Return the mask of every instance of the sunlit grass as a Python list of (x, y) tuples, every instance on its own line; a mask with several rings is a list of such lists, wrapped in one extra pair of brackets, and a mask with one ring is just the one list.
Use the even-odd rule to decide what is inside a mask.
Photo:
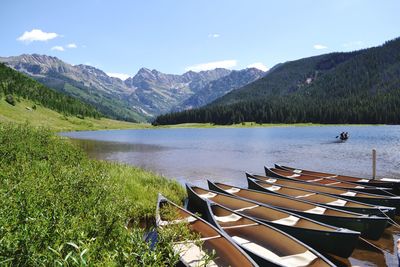
[(3, 97), (0, 101), (0, 122), (10, 122), (22, 124), (27, 122), (33, 126), (38, 126), (50, 128), (55, 131), (69, 131), (88, 130), (111, 129), (142, 129), (151, 127), (151, 124), (141, 123), (133, 123), (122, 121), (113, 120), (105, 118), (97, 119), (86, 117), (83, 120), (74, 116), (66, 116), (57, 112), (39, 105), (36, 105), (36, 109), (31, 109), (35, 104), (28, 100), (23, 100), (17, 101), (15, 106), (8, 104)]
[(152, 251), (149, 244), (143, 241), (143, 230), (137, 227), (142, 218), (154, 217), (157, 193), (161, 192), (179, 204), (185, 196), (183, 189), (178, 183), (145, 171), (123, 165), (98, 161), (89, 159), (84, 152), (70, 143), (68, 139), (58, 137), (49, 130), (25, 125), (4, 124), (0, 125), (0, 266), (83, 266), (87, 265), (118, 266), (126, 265), (133, 266), (160, 266), (174, 264), (177, 258), (170, 243), (175, 234), (161, 231), (160, 243)]

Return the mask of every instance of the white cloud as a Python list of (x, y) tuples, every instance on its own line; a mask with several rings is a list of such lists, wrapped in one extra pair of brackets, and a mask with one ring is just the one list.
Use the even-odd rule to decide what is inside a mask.
[(108, 76), (118, 78), (122, 80), (125, 80), (129, 78), (130, 76), (130, 75), (123, 73), (106, 73)]
[(208, 37), (211, 38), (219, 38), (220, 36), (220, 34), (216, 33), (211, 33), (213, 34), (209, 34)]
[(255, 63), (248, 65), (247, 68), (256, 68), (265, 72), (265, 70), (266, 72), (269, 68), (262, 63), (260, 62), (255, 62)]
[(315, 44), (313, 47), (313, 48), (318, 50), (327, 49), (328, 47), (324, 45), (320, 44)]
[(57, 33), (55, 33), (43, 32), (42, 30), (38, 29), (34, 29), (30, 31), (25, 31), (21, 36), (17, 38), (18, 41), (27, 42), (25, 43), (30, 43), (34, 41), (47, 41), (55, 38), (59, 36)]
[(237, 60), (222, 60), (224, 61), (219, 61), (204, 63), (194, 65), (186, 67), (185, 70), (187, 71), (191, 70), (192, 71), (199, 72), (197, 71), (212, 70), (218, 68), (223, 68), (230, 69), (236, 66), (237, 64)]
[(64, 51), (64, 48), (61, 46), (53, 46), (51, 49), (51, 50), (56, 51)]
[(77, 45), (75, 43), (71, 43), (65, 46), (68, 48), (77, 48)]

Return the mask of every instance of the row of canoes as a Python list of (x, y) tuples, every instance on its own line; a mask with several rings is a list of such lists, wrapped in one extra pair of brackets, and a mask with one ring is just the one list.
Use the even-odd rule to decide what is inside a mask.
[(361, 178), (308, 171), (276, 165), (275, 168), (265, 168), (266, 176), (247, 174), (248, 188), (243, 188), (221, 183), (208, 182), (209, 189), (187, 184), (189, 202), (188, 209), (203, 214), (200, 218), (161, 197), (158, 203), (158, 209), (167, 204), (179, 210), (179, 218), (166, 222), (157, 212), (157, 223), (160, 227), (182, 221), (186, 222), (192, 231), (199, 234), (203, 242), (200, 246), (187, 241), (173, 244), (180, 253), (182, 266), (198, 266), (205, 253), (215, 251), (215, 257), (205, 265), (210, 266), (333, 266), (334, 264), (324, 257), (326, 253), (349, 258), (357, 244), (360, 236), (370, 239), (379, 239), (385, 229), (393, 220), (396, 213), (400, 208), (400, 197), (396, 196), (400, 188), (400, 184), (394, 180), (381, 180), (369, 181)]

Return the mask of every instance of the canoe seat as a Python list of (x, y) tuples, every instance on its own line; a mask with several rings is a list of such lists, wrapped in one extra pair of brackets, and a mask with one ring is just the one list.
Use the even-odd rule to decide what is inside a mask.
[(205, 194), (200, 194), (198, 195), (202, 198), (208, 198), (206, 199), (212, 198), (218, 195), (215, 193), (209, 192)]
[(186, 222), (184, 223), (189, 223), (193, 222), (197, 220), (195, 217), (191, 216), (181, 219), (178, 219), (170, 221), (165, 221), (160, 219), (158, 223), (161, 227), (162, 226), (173, 224), (181, 223)]
[(348, 191), (348, 192), (343, 193), (340, 195), (347, 196), (355, 196), (356, 194), (357, 193), (353, 192)]
[(337, 175), (334, 175), (330, 176), (324, 176), (324, 178), (335, 178), (339, 176)]
[(298, 174), (300, 174), (302, 173), (302, 170), (294, 169), (296, 170), (291, 171)]
[[(183, 243), (177, 243), (173, 245), (174, 252), (180, 255), (180, 259), (184, 264), (186, 266), (202, 266), (205, 264), (205, 260), (207, 256), (207, 254), (202, 248), (198, 246), (193, 242), (187, 242)], [(219, 266), (212, 260), (208, 262), (207, 267), (214, 267)]]
[(365, 183), (370, 182), (370, 179), (362, 179), (357, 181), (358, 182), (364, 182)]
[(305, 180), (308, 182), (315, 182), (323, 180), (325, 178), (315, 178), (317, 179), (309, 180)]
[(300, 218), (290, 215), (290, 216), (280, 219), (272, 221), (271, 222), (280, 224), (285, 225), (292, 226), (296, 225), (296, 224), (300, 219)]
[(301, 195), (294, 197), (297, 198), (301, 198), (311, 196), (317, 194), (315, 193), (308, 193), (310, 194)]
[(253, 226), (256, 226), (260, 224), (257, 223), (253, 223), (249, 224), (237, 225), (230, 226), (226, 226), (220, 227), (225, 230), (226, 229), (241, 228)]
[(267, 187), (263, 187), (266, 189), (270, 191), (277, 191), (281, 189), (281, 187), (273, 185), (274, 186)]
[(308, 250), (306, 252), (298, 254), (281, 257), (281, 263), (285, 266), (306, 266), (313, 262), (316, 258), (317, 260), (317, 256)]
[(337, 199), (337, 200), (327, 203), (325, 203), (329, 205), (340, 206), (345, 206), (347, 202), (347, 201), (341, 199)]
[(316, 207), (305, 211), (304, 212), (316, 214), (324, 214), (324, 213), (326, 210), (326, 208), (320, 207)]
[(338, 184), (342, 182), (333, 182), (331, 183), (325, 184), (328, 186)]
[(361, 189), (366, 187), (363, 186), (357, 186), (355, 188)]
[(214, 216), (215, 219), (220, 222), (233, 222), (237, 221), (242, 218), (242, 217), (233, 213), (232, 214), (225, 216)]
[(225, 190), (227, 192), (233, 194), (238, 192), (241, 190), (238, 188), (232, 187), (232, 188)]
[(269, 183), (273, 183), (277, 182), (277, 179), (270, 178), (266, 180), (265, 181)]
[(297, 254), (281, 257), (269, 250), (264, 247), (238, 236), (232, 236), (233, 240), (237, 243), (241, 245), (241, 246), (255, 254), (272, 262), (277, 263), (280, 265), (289, 266), (307, 266), (318, 257), (312, 253), (308, 250), (303, 253)]
[(294, 174), (290, 176), (286, 176), (289, 178), (295, 178), (300, 176), (300, 174)]
[(251, 209), (258, 207), (259, 207), (259, 205), (256, 205), (252, 206), (246, 207), (239, 209), (234, 210), (237, 212), (238, 212)]

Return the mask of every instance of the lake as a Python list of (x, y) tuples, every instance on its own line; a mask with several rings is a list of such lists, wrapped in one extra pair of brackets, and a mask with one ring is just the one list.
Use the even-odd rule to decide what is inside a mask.
[[(275, 163), (307, 169), (346, 174), (365, 177), (372, 177), (372, 148), (377, 149), (377, 177), (400, 177), (400, 126), (321, 126), (319, 127), (287, 127), (265, 128), (223, 128), (189, 129), (123, 130), (90, 131), (63, 133), (61, 134), (78, 140), (75, 141), (86, 150), (90, 156), (99, 159), (122, 162), (151, 170), (168, 177), (176, 179), (182, 183), (189, 182), (198, 185), (206, 185), (205, 179), (210, 179), (242, 186), (246, 184), (244, 171), (263, 174), (263, 165), (271, 166)], [(346, 142), (340, 142), (335, 138), (341, 131), (349, 131), (350, 139)]]
[[(147, 169), (177, 180), (181, 183), (189, 182), (201, 186), (206, 186), (206, 179), (228, 183), (240, 186), (247, 186), (244, 171), (263, 174), (263, 165), (271, 166), (275, 163), (307, 169), (346, 174), (364, 177), (372, 177), (372, 148), (377, 149), (377, 177), (400, 177), (400, 126), (316, 126), (312, 127), (241, 128), (174, 129), (85, 131), (62, 133), (61, 135), (70, 137), (83, 148), (92, 158), (121, 162)], [(392, 226), (387, 228), (381, 240), (372, 242), (382, 250), (377, 250), (368, 245), (360, 244), (349, 259), (336, 259), (345, 266), (351, 265), (364, 266), (397, 266), (395, 243), (400, 236), (398, 227)], [(345, 142), (338, 142), (337, 136), (343, 131), (349, 132), (351, 138)]]

